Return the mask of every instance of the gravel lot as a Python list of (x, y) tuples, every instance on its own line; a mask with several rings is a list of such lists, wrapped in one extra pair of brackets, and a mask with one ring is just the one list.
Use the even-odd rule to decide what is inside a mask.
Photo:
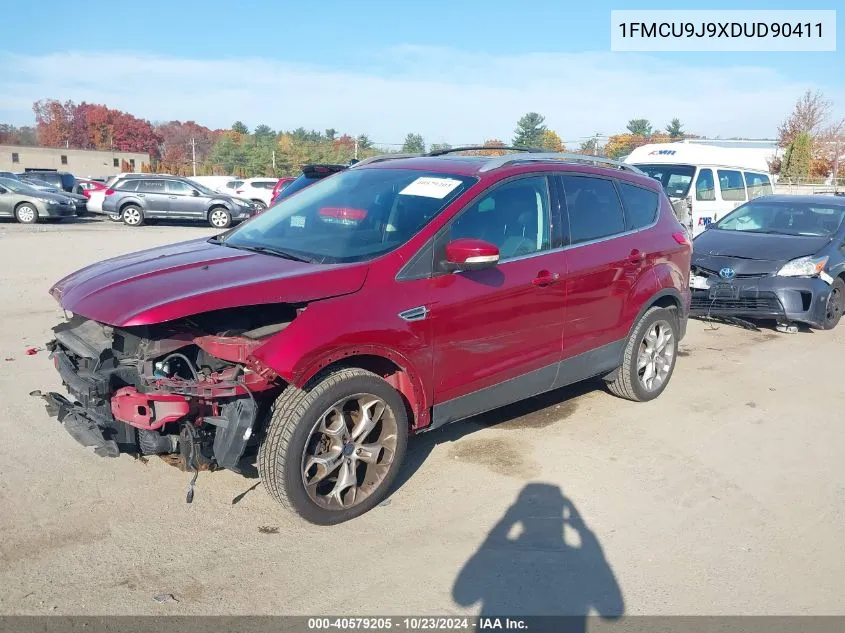
[[(303, 524), (274, 505), (258, 482), (226, 471), (200, 474), (193, 505), (184, 502), (189, 476), (155, 458), (144, 464), (127, 456), (107, 461), (78, 446), (28, 391), (59, 389), (58, 377), (44, 351), (27, 357), (25, 348), (43, 345), (60, 313), (46, 289), (61, 276), (98, 259), (213, 232), (210, 228), (159, 225), (134, 229), (107, 222), (81, 220), (71, 224), (26, 226), (0, 222), (0, 391), (0, 614), (366, 614), (578, 613), (590, 609), (605, 614), (845, 614), (845, 520), (842, 354), (845, 329), (784, 335), (765, 327), (756, 332), (692, 321), (669, 389), (655, 402), (639, 405), (615, 399), (596, 381), (547, 395), (412, 440), (399, 486), (386, 503), (359, 519), (331, 529)], [(159, 594), (172, 594), (178, 602), (155, 602)]]

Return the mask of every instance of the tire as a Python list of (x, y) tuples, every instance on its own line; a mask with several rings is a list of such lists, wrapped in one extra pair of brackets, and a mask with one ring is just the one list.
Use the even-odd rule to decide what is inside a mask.
[(224, 207), (218, 206), (210, 209), (208, 215), (208, 222), (213, 228), (220, 229), (225, 229), (232, 225), (232, 218), (230, 212)]
[(822, 329), (827, 330), (831, 330), (835, 328), (839, 322), (845, 310), (845, 281), (840, 277), (835, 278), (831, 287), (831, 293), (829, 297)]
[(38, 210), (35, 205), (27, 202), (24, 202), (17, 205), (15, 209), (15, 217), (18, 222), (22, 224), (34, 224), (38, 222), (39, 218)]
[(121, 218), (125, 225), (135, 227), (144, 225), (144, 214), (142, 209), (135, 205), (128, 205), (121, 210)]
[(264, 210), (267, 208), (267, 204), (263, 201), (259, 199), (253, 199), (252, 202), (257, 206), (258, 210)]
[[(678, 335), (678, 322), (675, 310), (653, 306), (645, 312), (635, 326), (625, 346), (622, 363), (611, 379), (607, 381), (609, 390), (616, 396), (638, 402), (649, 401), (659, 396), (666, 387), (673, 373), (677, 357)], [(661, 351), (651, 353), (650, 349), (656, 347), (645, 339), (652, 340), (652, 334), (655, 332), (672, 335), (670, 339), (664, 341), (663, 345), (656, 348)], [(650, 359), (644, 367), (639, 367), (645, 359)], [(648, 377), (651, 372), (654, 376), (649, 383)]]
[[(404, 401), (399, 393), (379, 376), (359, 368), (349, 368), (326, 373), (313, 379), (303, 390), (289, 385), (278, 397), (273, 406), (265, 435), (259, 448), (258, 467), (262, 482), (272, 498), (310, 523), (321, 525), (332, 525), (352, 519), (370, 510), (386, 497), (398, 472), (406, 449), (409, 423)], [(363, 419), (360, 412), (369, 409), (377, 422), (356, 439), (356, 427)], [(355, 411), (339, 416), (335, 412), (354, 400), (362, 404), (357, 419)], [(358, 458), (364, 448), (381, 447), (370, 459)], [(345, 470), (355, 485), (341, 486), (342, 474)], [(329, 462), (329, 467), (320, 472), (320, 465)], [(306, 488), (307, 477), (316, 483)], [(384, 408), (379, 416), (376, 410), (382, 403)], [(367, 404), (374, 400), (381, 403), (372, 407)]]

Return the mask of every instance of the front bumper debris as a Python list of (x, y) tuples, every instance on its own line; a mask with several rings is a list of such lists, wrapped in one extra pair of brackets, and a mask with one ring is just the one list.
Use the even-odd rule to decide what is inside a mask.
[(819, 278), (765, 276), (752, 278), (741, 278), (728, 281), (715, 277), (709, 277), (709, 287), (692, 289), (691, 315), (702, 317), (728, 317), (751, 318), (803, 323), (816, 327), (823, 327), (831, 286)]
[(56, 417), (65, 429), (77, 442), (86, 447), (93, 447), (95, 454), (104, 457), (117, 457), (120, 451), (117, 441), (106, 438), (100, 425), (87, 415), (84, 408), (71, 402), (60, 394), (53, 392), (42, 394), (36, 391), (30, 395), (42, 398), (45, 402), (48, 415)]

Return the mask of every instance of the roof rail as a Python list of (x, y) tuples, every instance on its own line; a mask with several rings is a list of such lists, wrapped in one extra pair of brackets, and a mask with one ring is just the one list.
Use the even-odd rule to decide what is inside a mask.
[(371, 157), (362, 160), (350, 166), (350, 170), (356, 168), (369, 164), (396, 159), (419, 157), (423, 154), (413, 153), (393, 153), (391, 154), (384, 154)]
[(568, 153), (553, 153), (541, 152), (528, 155), (507, 155), (493, 158), (486, 162), (478, 171), (485, 172), (500, 168), (514, 163), (527, 162), (542, 162), (557, 161), (569, 163), (581, 163), (612, 167), (641, 175), (648, 175), (633, 165), (610, 159), (591, 155)]
[(440, 149), (429, 152), (424, 156), (432, 157), (465, 151), (492, 150), (507, 150), (519, 152), (540, 153), (544, 153), (547, 151), (541, 148), (537, 148), (518, 146), (500, 146), (478, 145), (472, 146), (462, 146), (451, 148)]

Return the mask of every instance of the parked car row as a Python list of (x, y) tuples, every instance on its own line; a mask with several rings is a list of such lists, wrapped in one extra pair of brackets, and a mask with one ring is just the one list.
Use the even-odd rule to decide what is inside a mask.
[(23, 177), (5, 172), (0, 177), (0, 217), (11, 217), (24, 224), (31, 224), (43, 220), (52, 220), (86, 214), (87, 197), (58, 189), (38, 179)]

